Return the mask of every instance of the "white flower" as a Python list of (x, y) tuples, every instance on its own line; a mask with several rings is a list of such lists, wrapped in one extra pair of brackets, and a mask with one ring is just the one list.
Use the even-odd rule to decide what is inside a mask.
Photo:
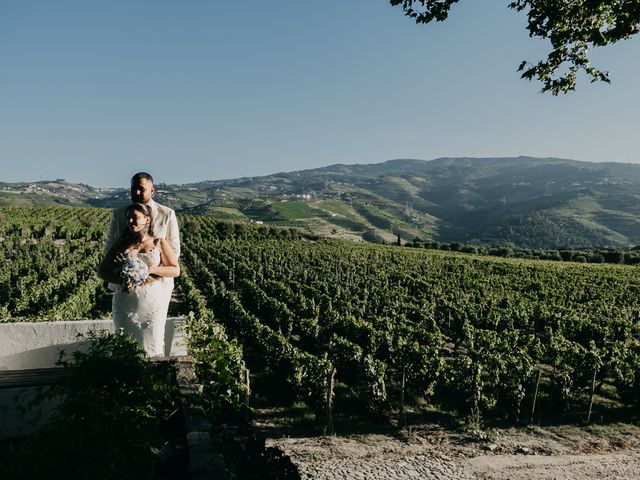
[(126, 291), (130, 291), (143, 284), (149, 276), (149, 272), (147, 264), (135, 254), (129, 253), (125, 253), (118, 256), (118, 259), (120, 271), (119, 275), (122, 280), (122, 288)]

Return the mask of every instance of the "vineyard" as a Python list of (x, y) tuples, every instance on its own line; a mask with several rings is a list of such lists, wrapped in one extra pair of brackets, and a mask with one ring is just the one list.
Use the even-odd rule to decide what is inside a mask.
[[(405, 409), (428, 404), (456, 413), (474, 425), (487, 418), (515, 422), (544, 419), (553, 412), (568, 412), (566, 418), (587, 418), (595, 398), (600, 413), (613, 410), (638, 411), (640, 395), (640, 279), (632, 266), (590, 265), (484, 257), (459, 253), (349, 243), (316, 238), (297, 230), (225, 223), (198, 216), (181, 216), (183, 272), (177, 284), (177, 301), (171, 306), (173, 314), (192, 314), (186, 328), (192, 353), (200, 364), (200, 374), (209, 392), (236, 403), (247, 399), (247, 383), (255, 397), (285, 404), (302, 401), (321, 421), (331, 418), (332, 403), (348, 400), (374, 415), (391, 415), (403, 423)], [(109, 211), (93, 209), (5, 209), (0, 210), (0, 234), (4, 247), (0, 252), (0, 311), (9, 320), (108, 317), (109, 297), (103, 284), (95, 276)]]
[(103, 248), (102, 243), (110, 211), (86, 208), (33, 208), (5, 207), (0, 210), (0, 240), (2, 244), (0, 251), (0, 319), (9, 318), (14, 321), (46, 319), (57, 320), (106, 317), (111, 309), (106, 288), (101, 280), (95, 275), (96, 265), (100, 262)]

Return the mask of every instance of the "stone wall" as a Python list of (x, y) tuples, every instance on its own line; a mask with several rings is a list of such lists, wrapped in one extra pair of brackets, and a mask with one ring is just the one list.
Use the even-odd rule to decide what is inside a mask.
[[(85, 320), (81, 321), (56, 321), (0, 323), (0, 440), (28, 435), (44, 422), (54, 404), (45, 405), (38, 411), (28, 411), (29, 403), (43, 386), (56, 381), (59, 377), (59, 369), (56, 365), (61, 349), (67, 354), (86, 348), (86, 341), (79, 336), (92, 331), (106, 331), (113, 332), (113, 322), (109, 320)], [(183, 356), (187, 353), (182, 334), (183, 317), (168, 318), (165, 334), (165, 354), (169, 356)]]

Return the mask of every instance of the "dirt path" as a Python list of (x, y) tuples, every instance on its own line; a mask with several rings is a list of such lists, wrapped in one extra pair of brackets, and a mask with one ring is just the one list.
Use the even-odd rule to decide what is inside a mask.
[(553, 479), (564, 480), (596, 479), (603, 480), (636, 479), (640, 478), (640, 451), (633, 451), (624, 453), (533, 456), (522, 456), (506, 455), (490, 456), (484, 455), (461, 462), (462, 469), (474, 475), (470, 478), (505, 480)]
[(545, 429), (514, 429), (492, 433), (495, 438), (479, 440), (468, 435), (437, 432), (423, 432), (400, 436), (374, 435), (343, 437), (317, 437), (272, 439), (267, 443), (281, 447), (298, 467), (302, 478), (323, 480), (334, 479), (374, 480), (381, 479), (417, 479), (456, 480), (479, 479), (514, 480), (545, 479), (569, 480), (588, 479), (611, 480), (640, 478), (640, 428), (628, 425), (584, 429), (573, 427), (560, 427)]

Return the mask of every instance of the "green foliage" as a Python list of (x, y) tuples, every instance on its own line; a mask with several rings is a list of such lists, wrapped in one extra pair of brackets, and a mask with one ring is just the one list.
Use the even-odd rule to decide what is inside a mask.
[(187, 321), (186, 330), (191, 355), (195, 361), (199, 380), (205, 385), (205, 395), (214, 403), (228, 402), (231, 406), (239, 407), (241, 396), (244, 390), (241, 381), (244, 365), (241, 348), (235, 340), (229, 341), (223, 327), (215, 321), (211, 315), (197, 318), (191, 314)]
[(102, 239), (106, 230), (107, 210), (83, 208), (28, 208), (2, 207), (0, 212), (4, 221), (0, 226), (0, 244), (4, 253), (0, 259), (0, 321), (41, 320), (102, 318), (110, 307), (105, 304), (106, 288), (95, 272), (102, 255)]
[(264, 436), (256, 435), (255, 429), (250, 426), (250, 411), (244, 403), (245, 386), (242, 382), (245, 366), (241, 347), (235, 339), (230, 341), (223, 326), (215, 320), (212, 312), (187, 272), (184, 271), (178, 281), (184, 307), (190, 310), (185, 326), (190, 355), (194, 362), (198, 379), (203, 386), (202, 396), (197, 396), (201, 404), (195, 407), (205, 409), (212, 424), (211, 432), (213, 447), (223, 455), (226, 471), (233, 478), (289, 478), (297, 470), (291, 463), (277, 448), (266, 448)]
[(438, 332), (428, 332), (420, 336), (416, 335), (417, 329), (413, 331), (407, 330), (405, 334), (396, 336), (392, 357), (393, 365), (397, 371), (405, 373), (407, 394), (415, 400), (422, 398), (428, 398), (432, 395), (444, 364), (444, 359), (442, 355), (443, 342), (442, 335)]
[(415, 239), (414, 242), (405, 246), (416, 248), (424, 248), (448, 251), (460, 251), (465, 253), (503, 257), (509, 257), (558, 261), (572, 261), (582, 263), (605, 263), (634, 265), (640, 263), (640, 256), (635, 250), (625, 251), (621, 249), (603, 247), (599, 248), (595, 247), (557, 250), (515, 248), (513, 244), (496, 246), (488, 245), (461, 245), (457, 243), (423, 242)]
[[(226, 332), (243, 345), (244, 357), (252, 371), (269, 379), (261, 392), (268, 398), (303, 400), (321, 414), (326, 400), (327, 377), (332, 367), (336, 369), (336, 380), (371, 411), (389, 411), (399, 404), (398, 377), (405, 372), (405, 401), (418, 403), (428, 400), (463, 413), (469, 422), (479, 424), (485, 416), (520, 420), (523, 404), (532, 393), (535, 366), (549, 365), (555, 372), (544, 377), (541, 395), (552, 399), (558, 410), (584, 400), (594, 369), (605, 374), (614, 366), (613, 345), (630, 340), (639, 284), (633, 268), (590, 266), (506, 259), (500, 260), (465, 255), (327, 241), (312, 242), (271, 239), (217, 240), (209, 233), (217, 229), (213, 220), (202, 218), (184, 233), (185, 264), (208, 304), (225, 325)], [(507, 245), (501, 255), (522, 255), (522, 251)], [(548, 251), (550, 257), (563, 258), (560, 251)]]
[(555, 405), (564, 411), (568, 410), (570, 404), (580, 393), (584, 393), (589, 387), (593, 372), (602, 369), (604, 357), (608, 352), (599, 352), (593, 340), (581, 343), (567, 338), (558, 331), (548, 334), (549, 342), (547, 348), (547, 357), (549, 362), (554, 368), (552, 395)]
[(213, 404), (212, 411), (219, 411), (223, 406), (233, 409), (240, 408), (240, 399), (244, 389), (241, 382), (241, 377), (245, 367), (241, 347), (236, 340), (229, 340), (223, 326), (214, 320), (213, 312), (207, 308), (206, 303), (187, 272), (183, 272), (179, 280), (179, 285), (184, 307), (190, 311), (185, 326), (185, 332), (189, 347), (190, 354), (194, 360), (198, 377), (205, 387), (204, 393), (209, 402)]
[(174, 373), (168, 365), (151, 365), (142, 349), (135, 341), (124, 335), (90, 334), (87, 339), (88, 347), (87, 352), (75, 351), (70, 358), (61, 358), (58, 364), (71, 372), (66, 383), (52, 387), (43, 398), (55, 399), (59, 403), (48, 423), (38, 432), (27, 439), (19, 448), (14, 458), (15, 463), (9, 466), (7, 478), (126, 479), (153, 479), (155, 470), (162, 460), (162, 452), (168, 440), (167, 423), (177, 407), (178, 391), (173, 379)]
[[(399, 376), (405, 372), (405, 402), (419, 404), (428, 401), (463, 413), (471, 423), (481, 423), (484, 417), (520, 419), (523, 404), (531, 394), (534, 369), (545, 366), (540, 398), (552, 399), (554, 409), (570, 408), (584, 401), (595, 370), (600, 382), (611, 381), (625, 404), (635, 406), (637, 355), (635, 343), (640, 287), (636, 269), (621, 265), (578, 265), (578, 261), (633, 259), (638, 252), (611, 249), (549, 250), (520, 249), (511, 244), (496, 246), (419, 242), (415, 244), (450, 250), (441, 252), (324, 240), (293, 230), (219, 222), (209, 217), (182, 216), (183, 274), (177, 281), (179, 299), (174, 312), (187, 315), (187, 339), (209, 409), (221, 418), (231, 416), (246, 419), (244, 370), (249, 367), (260, 397), (282, 402), (303, 401), (321, 418), (326, 408), (328, 380), (335, 367), (339, 395), (347, 392), (369, 411), (390, 413), (400, 404)], [(0, 310), (24, 318), (66, 318), (94, 311), (107, 298), (93, 274), (97, 242), (75, 230), (79, 238), (58, 242), (36, 227), (33, 242), (13, 234), (5, 239), (0, 259), (6, 267), (0, 271)], [(487, 258), (460, 253), (467, 251), (498, 254), (506, 258)], [(538, 262), (521, 258), (564, 259), (573, 263)]]
[(514, 329), (500, 332), (475, 327), (468, 323), (464, 324), (462, 337), (451, 362), (447, 365), (446, 378), (450, 390), (463, 400), (461, 407), (469, 425), (480, 426), (482, 414), (498, 409), (515, 418), (519, 416), (521, 403), (524, 398), (526, 383), (531, 376), (535, 359), (539, 354), (536, 339), (522, 334)]
[(312, 208), (304, 202), (298, 201), (288, 201), (282, 202), (275, 202), (271, 204), (271, 208), (277, 212), (277, 214), (289, 219), (294, 219), (318, 217), (324, 217), (328, 215), (326, 213)]
[(368, 405), (373, 411), (381, 410), (385, 405), (387, 398), (385, 380), (386, 365), (371, 354), (367, 354), (360, 346), (346, 339), (333, 334), (328, 348), (330, 360), (337, 370), (339, 379), (351, 387), (357, 392), (361, 392), (363, 398), (367, 399)]
[[(609, 82), (608, 72), (604, 72), (592, 66), (588, 56), (589, 50), (628, 39), (638, 33), (638, 24), (640, 20), (640, 4), (636, 1), (620, 1), (614, 0), (602, 1), (526, 0), (515, 0), (508, 4), (509, 8), (526, 13), (528, 20), (527, 30), (530, 36), (548, 40), (552, 48), (546, 59), (534, 64), (523, 61), (517, 70), (522, 72), (522, 78), (530, 80), (535, 78), (543, 83), (542, 92), (548, 91), (555, 95), (574, 90), (578, 72), (583, 71), (590, 77), (592, 82)], [(443, 21), (447, 19), (451, 6), (460, 0), (390, 0), (391, 5), (400, 5), (406, 14), (418, 23), (426, 24), (434, 21)]]
[(632, 338), (620, 343), (616, 344), (614, 348), (612, 365), (613, 367), (614, 383), (621, 397), (625, 403), (633, 406), (636, 411), (640, 411), (640, 341), (636, 338)]

